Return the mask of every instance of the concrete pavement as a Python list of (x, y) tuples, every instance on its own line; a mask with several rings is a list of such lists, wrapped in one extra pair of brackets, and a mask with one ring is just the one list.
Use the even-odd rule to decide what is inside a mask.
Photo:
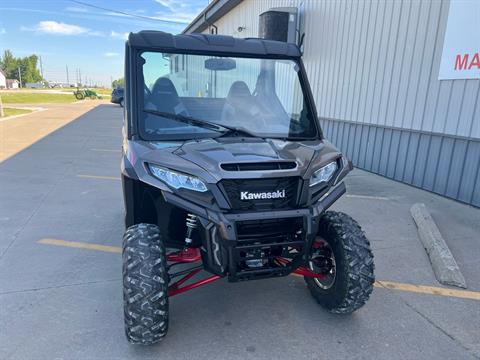
[(471, 292), (480, 292), (480, 240), (480, 210), (356, 169), (347, 179), (348, 194), (335, 205), (335, 209), (347, 212), (359, 221), (372, 243), (376, 264), (376, 279), (390, 282), (434, 286), (438, 296), (382, 287), (380, 282), (366, 306), (351, 316), (332, 315), (322, 310), (309, 294), (301, 278), (292, 276), (284, 278), (232, 284), (222, 280), (171, 299), (170, 331), (164, 342), (152, 347), (137, 347), (128, 344), (123, 334), (121, 259), (115, 251), (52, 245), (38, 242), (43, 239), (53, 239), (113, 247), (120, 247), (123, 230), (123, 208), (121, 184), (118, 180), (121, 142), (121, 108), (103, 103), (73, 121), (67, 120), (52, 133), (38, 137), (32, 145), (9, 150), (9, 146), (2, 145), (10, 154), (0, 165), (0, 345), (0, 359), (106, 359), (273, 359), (480, 359), (480, 301), (442, 295), (408, 210), (415, 201), (426, 203), (465, 276)]
[[(21, 151), (30, 145), (47, 135), (72, 121), (82, 114), (98, 105), (99, 102), (90, 100), (71, 104), (35, 104), (35, 108), (42, 108), (44, 111), (24, 115), (20, 117), (0, 119), (0, 162), (11, 156)], [(14, 104), (8, 104), (12, 107), (25, 108), (25, 104), (20, 104), (17, 106)]]

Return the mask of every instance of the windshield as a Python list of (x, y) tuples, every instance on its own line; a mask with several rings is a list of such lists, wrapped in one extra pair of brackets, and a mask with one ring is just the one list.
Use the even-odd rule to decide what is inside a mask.
[(315, 121), (306, 102), (300, 80), (298, 64), (294, 60), (223, 57), (214, 57), (205, 55), (177, 54), (154, 52), (142, 52), (144, 92), (143, 109), (140, 121), (140, 130), (144, 138), (151, 140), (189, 139), (194, 138), (228, 136), (235, 134), (272, 138), (304, 139), (317, 137)]

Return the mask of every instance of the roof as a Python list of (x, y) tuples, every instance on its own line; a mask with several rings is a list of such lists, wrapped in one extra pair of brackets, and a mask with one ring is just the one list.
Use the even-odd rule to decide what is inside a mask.
[(128, 40), (130, 46), (141, 48), (150, 48), (175, 52), (176, 51), (211, 53), (224, 53), (228, 55), (252, 55), (267, 56), (292, 57), (300, 57), (301, 53), (295, 44), (256, 38), (235, 38), (231, 36), (220, 35), (194, 34), (184, 34), (174, 35), (159, 31), (151, 31), (149, 30), (136, 33), (130, 33)]
[(6, 76), (6, 75), (2, 69), (0, 69), (0, 74), (2, 74), (5, 78)]
[(208, 5), (184, 30), (183, 33), (199, 33), (206, 29), (216, 21), (231, 10), (236, 6), (242, 2), (242, 0), (212, 0)]

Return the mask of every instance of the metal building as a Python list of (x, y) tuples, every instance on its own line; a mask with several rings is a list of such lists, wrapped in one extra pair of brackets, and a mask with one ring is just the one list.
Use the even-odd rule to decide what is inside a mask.
[[(259, 16), (272, 8), (295, 7), (297, 11), (299, 36), (304, 33), (303, 56), (324, 132), (327, 138), (344, 151), (357, 167), (480, 207), (480, 79), (480, 63), (462, 58), (460, 65), (478, 70), (471, 79), (439, 80), (439, 71), (447, 25), (451, 5), (450, 1), (424, 0), (404, 1), (376, 0), (215, 0), (185, 29), (185, 32), (207, 32), (244, 37), (259, 37)], [(476, 35), (476, 57), (477, 61), (480, 44), (477, 30)], [(475, 7), (476, 0), (464, 0), (471, 6)], [(480, 11), (474, 17), (480, 22)]]

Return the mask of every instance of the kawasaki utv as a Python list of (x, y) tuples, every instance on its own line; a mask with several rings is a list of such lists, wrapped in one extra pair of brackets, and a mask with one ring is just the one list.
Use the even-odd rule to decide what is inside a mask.
[(342, 180), (352, 168), (351, 164), (322, 134), (314, 102), (298, 47), (292, 44), (258, 39), (241, 39), (225, 36), (196, 34), (176, 36), (158, 31), (143, 31), (130, 35), (126, 44), (124, 141), (121, 168), (125, 207), (126, 230), (123, 241), (123, 274), (125, 327), (128, 340), (136, 344), (151, 344), (162, 339), (167, 334), (169, 319), (169, 298), (222, 278), (232, 282), (279, 277), (295, 274), (303, 276), (312, 296), (327, 310), (334, 313), (351, 313), (365, 304), (371, 294), (374, 281), (374, 264), (369, 242), (358, 224), (346, 214), (327, 210), (346, 191)]

